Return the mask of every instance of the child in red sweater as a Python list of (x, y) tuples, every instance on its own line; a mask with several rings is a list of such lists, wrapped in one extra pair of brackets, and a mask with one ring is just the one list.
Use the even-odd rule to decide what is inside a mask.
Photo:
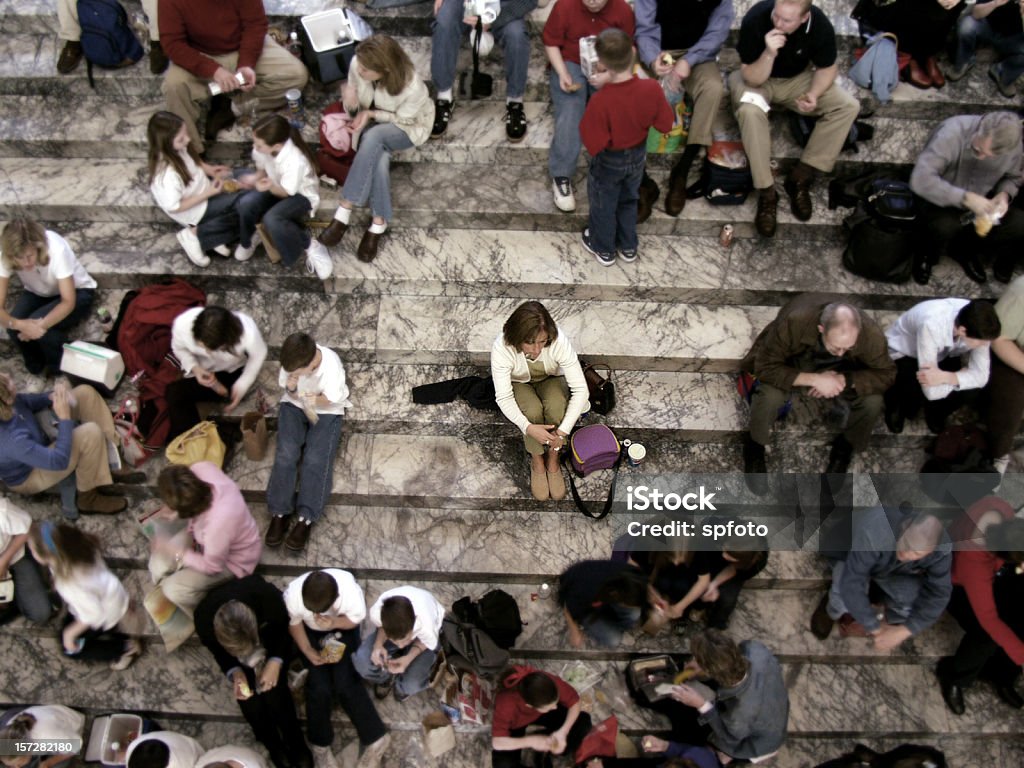
[(589, 102), (580, 125), (581, 138), (591, 157), (588, 173), (589, 223), (582, 236), (584, 248), (595, 256), (601, 265), (612, 266), (616, 261), (616, 249), (624, 262), (634, 262), (637, 257), (637, 204), (640, 184), (645, 165), (647, 135), (652, 126), (661, 132), (669, 132), (673, 122), (673, 113), (658, 81), (638, 79), (632, 72), (635, 53), (629, 36), (620, 29), (604, 29), (596, 38), (597, 70), (590, 84), (599, 89)]

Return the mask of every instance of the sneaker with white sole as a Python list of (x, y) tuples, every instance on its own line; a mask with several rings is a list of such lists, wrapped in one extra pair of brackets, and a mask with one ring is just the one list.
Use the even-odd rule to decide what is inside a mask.
[(333, 261), (325, 246), (315, 239), (311, 239), (310, 245), (307, 249), (306, 253), (307, 261), (307, 271), (315, 273), (318, 278), (322, 280), (328, 279), (331, 275), (333, 271)]
[(143, 646), (139, 640), (135, 638), (129, 638), (126, 642), (124, 651), (120, 657), (110, 664), (110, 669), (114, 671), (122, 671), (130, 667), (141, 654), (143, 650)]
[(234, 252), (234, 259), (240, 262), (244, 262), (250, 259), (261, 242), (259, 232), (255, 230), (251, 237), (251, 244), (247, 249), (239, 243)]
[(576, 207), (576, 203), (570, 178), (566, 177), (556, 177), (552, 179), (552, 185), (554, 204), (560, 211), (567, 212), (575, 211)]
[(229, 246), (225, 244), (217, 245), (213, 250), (219, 255), (225, 257), (229, 257), (233, 254)]
[(197, 266), (202, 267), (207, 267), (210, 263), (210, 258), (203, 252), (197, 235), (191, 231), (191, 229), (186, 227), (177, 233), (177, 240), (182, 247), (190, 261)]
[(598, 262), (604, 266), (613, 266), (616, 262), (616, 255), (614, 252), (609, 254), (596, 251), (591, 244), (589, 228), (585, 228), (582, 234), (582, 243), (584, 248), (596, 258)]
[(624, 262), (631, 263), (636, 261), (638, 257), (638, 252), (634, 249), (629, 250), (619, 250), (618, 253), (619, 258)]

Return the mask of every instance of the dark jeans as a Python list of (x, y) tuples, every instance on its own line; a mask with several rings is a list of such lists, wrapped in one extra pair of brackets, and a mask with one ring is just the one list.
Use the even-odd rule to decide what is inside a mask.
[(937, 672), (945, 681), (967, 688), (980, 676), (995, 683), (1013, 683), (1021, 673), (1021, 668), (1014, 663), (978, 622), (965, 591), (962, 586), (954, 586), (947, 610), (957, 621), (965, 633), (954, 656), (944, 657), (938, 664)]
[[(895, 361), (897, 372), (896, 381), (885, 394), (886, 408), (901, 411), (906, 418), (914, 418), (923, 406), (929, 423), (943, 423), (950, 415), (963, 406), (976, 401), (981, 390), (954, 391), (941, 400), (927, 400), (916, 377), (919, 367), (918, 359), (910, 357), (904, 357)], [(950, 357), (938, 362), (941, 370), (955, 372), (960, 370), (962, 366), (959, 357)]]
[(985, 402), (987, 406), (987, 421), (991, 454), (994, 459), (1007, 455), (1012, 450), (1014, 441), (1020, 429), (1024, 411), (1024, 376), (1001, 361), (995, 354), (991, 354), (991, 363), (989, 383), (985, 389)]
[[(331, 722), (331, 712), (335, 695), (343, 710), (355, 727), (361, 743), (365, 745), (371, 744), (387, 734), (387, 728), (380, 717), (361, 678), (353, 666), (351, 658), (361, 643), (359, 627), (342, 632), (342, 641), (347, 645), (343, 658), (338, 663), (315, 666), (303, 657), (304, 664), (309, 671), (305, 686), (309, 742), (315, 746), (330, 746), (333, 742), (334, 734)], [(331, 633), (317, 631), (304, 626), (309, 641), (315, 649), (320, 649), (322, 638)]]
[[(238, 241), (240, 237), (238, 204), (243, 192), (218, 194), (208, 199), (205, 212), (196, 228), (198, 240), (203, 251), (207, 251), (222, 245), (227, 245)], [(251, 237), (252, 230), (250, 229), (246, 238)]]
[[(567, 745), (563, 754), (572, 756), (592, 727), (591, 720), (589, 714), (581, 712), (567, 735)], [(556, 709), (543, 714), (529, 725), (540, 726), (542, 733), (551, 734), (563, 725), (568, 714), (568, 709), (560, 704)], [(519, 768), (521, 764), (521, 756), (522, 750), (492, 750), (492, 768)], [(515, 738), (526, 736), (526, 728), (511, 731), (511, 736)]]
[(644, 702), (641, 697), (637, 697), (637, 703), (642, 707), (650, 709), (663, 715), (669, 719), (671, 727), (671, 740), (675, 742), (697, 745), (707, 744), (711, 731), (710, 726), (702, 725), (699, 721), (699, 714), (696, 709), (682, 704), (671, 699), (665, 699), (649, 704)]
[(1021, 251), (1024, 244), (1024, 212), (1011, 207), (998, 225), (994, 227), (984, 239), (977, 235), (972, 222), (965, 225), (960, 222), (966, 211), (956, 208), (945, 208), (934, 205), (919, 197), (915, 197), (918, 208), (917, 225), (920, 247), (918, 258), (925, 259), (932, 265), (936, 264), (944, 253), (955, 259), (962, 259), (972, 255), (991, 255), (996, 267), (1017, 265), (1021, 258)]
[(339, 443), (343, 417), (339, 414), (320, 414), (317, 422), (312, 425), (302, 409), (289, 403), (281, 403), (279, 414), (275, 458), (267, 489), (267, 505), (271, 514), (285, 516), (295, 511), (305, 521), (315, 523), (320, 519), (332, 488), (334, 460)]
[(725, 630), (729, 620), (737, 605), (739, 595), (746, 581), (734, 577), (718, 587), (719, 597), (715, 602), (695, 602), (692, 607), (705, 607), (706, 624), (710, 628)]
[(266, 748), (276, 768), (294, 768), (304, 763), (312, 768), (312, 755), (306, 743), (295, 709), (294, 701), (288, 686), (287, 664), (281, 670), (277, 683), (269, 692), (257, 693), (256, 677), (252, 668), (241, 666), (253, 694), (248, 700), (238, 701), (239, 707), (255, 736)]
[(603, 254), (613, 254), (618, 250), (637, 250), (637, 205), (639, 198), (639, 189), (645, 166), (647, 148), (640, 146), (624, 150), (604, 150), (591, 159), (588, 174), (588, 193), (590, 206), (589, 221), (590, 240), (593, 250)]
[[(67, 340), (66, 332), (88, 317), (94, 299), (95, 289), (76, 289), (75, 308), (61, 321), (47, 330), (41, 338), (33, 341), (21, 341), (18, 337), (18, 331), (8, 329), (8, 335), (18, 347), (24, 359), (26, 367), (31, 374), (38, 375), (48, 366), (53, 373), (59, 372), (63, 349), (63, 345)], [(52, 297), (43, 297), (24, 289), (9, 314), (16, 319), (36, 319), (44, 317), (60, 302), (60, 296)]]
[(306, 225), (309, 219), (311, 207), (308, 198), (298, 194), (282, 199), (269, 192), (253, 191), (245, 192), (238, 204), (240, 227), (240, 241), (243, 245), (251, 243), (251, 235), (257, 223), (261, 222), (272, 240), (274, 246), (281, 255), (284, 266), (289, 267), (296, 263), (310, 244), (311, 237)]
[(9, 567), (9, 571), (14, 581), (15, 591), (14, 599), (20, 613), (29, 621), (40, 624), (48, 621), (52, 613), (52, 609), (47, 588), (43, 578), (42, 570), (26, 547), (23, 557)]
[(228, 389), (229, 397), (223, 399), (211, 389), (202, 385), (193, 377), (181, 379), (167, 386), (165, 395), (167, 400), (170, 425), (170, 439), (175, 438), (200, 422), (200, 417), (197, 402), (216, 402), (227, 403), (230, 399), (230, 391), (233, 384), (240, 378), (243, 367), (233, 372), (216, 372), (216, 378)]
[[(63, 652), (65, 657), (74, 660), (83, 661), (109, 662), (120, 658), (125, 650), (128, 636), (115, 630), (96, 630), (90, 629), (79, 636), (84, 642), (82, 649), (76, 653)], [(63, 641), (62, 637), (63, 629), (69, 625), (75, 619), (69, 612), (63, 620), (61, 628), (57, 635), (59, 647), (63, 650)]]

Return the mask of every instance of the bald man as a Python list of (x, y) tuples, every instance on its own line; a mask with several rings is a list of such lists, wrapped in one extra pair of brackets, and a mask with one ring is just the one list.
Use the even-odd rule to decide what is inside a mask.
[(744, 446), (745, 471), (752, 491), (760, 494), (767, 490), (763, 477), (766, 470), (765, 450), (780, 409), (792, 396), (793, 390), (805, 396), (829, 402), (840, 423), (846, 422), (841, 433), (832, 444), (827, 471), (831, 474), (846, 473), (854, 452), (864, 449), (872, 430), (883, 410), (883, 394), (895, 380), (896, 368), (888, 353), (886, 338), (876, 323), (842, 297), (828, 294), (803, 294), (781, 308), (776, 318), (760, 333), (750, 351), (741, 363), (741, 369), (757, 378), (758, 384), (752, 397), (750, 427)]
[[(839, 623), (842, 637), (872, 637), (875, 649), (888, 651), (934, 624), (946, 607), (952, 591), (951, 577), (952, 545), (939, 520), (931, 514), (895, 509), (876, 508), (856, 514), (853, 520), (853, 536), (851, 550), (832, 564), (832, 584), (813, 615), (811, 625), (812, 632), (821, 639), (827, 638), (835, 622)], [(885, 614), (877, 614), (868, 597), (872, 582), (885, 593)]]

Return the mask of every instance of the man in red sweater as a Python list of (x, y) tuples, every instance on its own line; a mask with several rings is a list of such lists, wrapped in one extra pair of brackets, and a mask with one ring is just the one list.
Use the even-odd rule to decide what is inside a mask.
[[(163, 90), (168, 110), (185, 119), (193, 146), (201, 153), (205, 145), (196, 125), (200, 112), (200, 105), (210, 97), (209, 84), (215, 81), (224, 95), (238, 91), (250, 93), (257, 98), (259, 111), (270, 111), (284, 106), (284, 93), (291, 88), (303, 89), (308, 79), (308, 72), (301, 62), (267, 36), (268, 24), (262, 0), (159, 0), (159, 24), (163, 49), (172, 63), (165, 77)], [(212, 104), (207, 121), (206, 137), (213, 141), (217, 131), (234, 123), (227, 98)], [(235, 75), (242, 75), (245, 84), (239, 85)]]

